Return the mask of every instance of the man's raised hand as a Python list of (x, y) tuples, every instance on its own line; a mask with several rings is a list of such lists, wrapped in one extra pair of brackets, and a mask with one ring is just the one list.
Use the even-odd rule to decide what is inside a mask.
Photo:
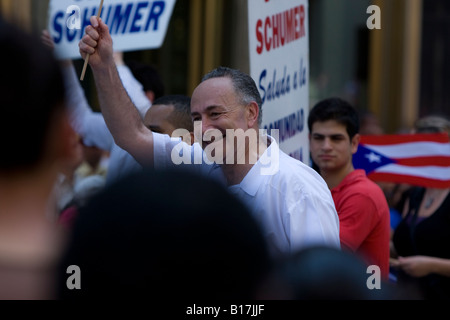
[(79, 43), (80, 54), (84, 60), (88, 54), (90, 55), (89, 62), (90, 66), (95, 69), (107, 66), (110, 64), (114, 64), (113, 51), (113, 42), (107, 25), (103, 22), (101, 18), (97, 18), (95, 15), (90, 18), (91, 25), (86, 27), (86, 33)]

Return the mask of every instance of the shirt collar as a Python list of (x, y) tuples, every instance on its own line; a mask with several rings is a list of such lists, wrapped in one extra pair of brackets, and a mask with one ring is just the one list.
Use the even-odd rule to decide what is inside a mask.
[(269, 157), (268, 153), (270, 152), (271, 156), (275, 152), (279, 152), (279, 147), (275, 139), (268, 135), (263, 137), (270, 139), (271, 143), (260, 158), (252, 167), (240, 184), (234, 186), (230, 186), (231, 189), (235, 189), (239, 188), (249, 195), (253, 197), (255, 196), (260, 186), (264, 179), (264, 175), (261, 174), (261, 169), (265, 167), (263, 165), (260, 160)]

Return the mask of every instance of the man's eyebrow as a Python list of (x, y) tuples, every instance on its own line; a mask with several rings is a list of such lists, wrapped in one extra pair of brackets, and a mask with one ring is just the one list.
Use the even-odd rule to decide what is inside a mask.
[(224, 108), (222, 106), (212, 105), (213, 106), (209, 106), (205, 109), (208, 111), (212, 110), (213, 109), (220, 108)]
[(327, 135), (318, 133), (312, 133), (312, 136), (319, 137), (323, 137), (338, 138), (345, 137), (345, 135), (340, 133), (336, 134)]
[(341, 137), (345, 138), (345, 134), (338, 133), (340, 134), (333, 134), (329, 136), (332, 138), (343, 138)]
[(325, 137), (325, 135), (318, 133), (312, 133), (312, 136), (319, 137)]
[[(223, 106), (213, 105), (211, 106), (209, 106), (205, 108), (206, 113), (207, 112), (210, 112), (211, 110), (218, 109), (223, 109)], [(191, 116), (200, 115), (200, 113), (198, 112), (191, 112)]]

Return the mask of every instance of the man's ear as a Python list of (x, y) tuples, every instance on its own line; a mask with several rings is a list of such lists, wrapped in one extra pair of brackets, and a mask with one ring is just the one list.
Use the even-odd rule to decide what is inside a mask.
[(357, 152), (360, 140), (360, 134), (355, 134), (355, 135), (352, 139), (351, 144), (352, 154), (355, 154)]
[(260, 110), (259, 109), (258, 104), (254, 101), (253, 101), (247, 105), (246, 108), (246, 114), (248, 126), (250, 128), (255, 127), (253, 126), (258, 125), (258, 118)]

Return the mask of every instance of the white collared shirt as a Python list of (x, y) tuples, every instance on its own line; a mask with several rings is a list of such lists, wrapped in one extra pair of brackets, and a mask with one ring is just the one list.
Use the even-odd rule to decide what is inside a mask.
[[(243, 201), (260, 224), (269, 246), (274, 256), (281, 254), (289, 254), (306, 247), (316, 245), (322, 245), (340, 248), (339, 233), (339, 220), (331, 194), (323, 178), (312, 168), (282, 152), (274, 138), (270, 137), (271, 144), (261, 157), (247, 174), (239, 185), (228, 186), (229, 191)], [(156, 169), (176, 166), (171, 159), (172, 149), (181, 142), (164, 135), (154, 134), (154, 161)], [(191, 164), (191, 168), (201, 174), (218, 179), (225, 183), (224, 177), (219, 165), (203, 163), (201, 165)], [(272, 168), (272, 173), (268, 173), (267, 169), (268, 159), (277, 154), (277, 162)], [(196, 143), (190, 148), (192, 160), (195, 153), (202, 152), (200, 144)]]

